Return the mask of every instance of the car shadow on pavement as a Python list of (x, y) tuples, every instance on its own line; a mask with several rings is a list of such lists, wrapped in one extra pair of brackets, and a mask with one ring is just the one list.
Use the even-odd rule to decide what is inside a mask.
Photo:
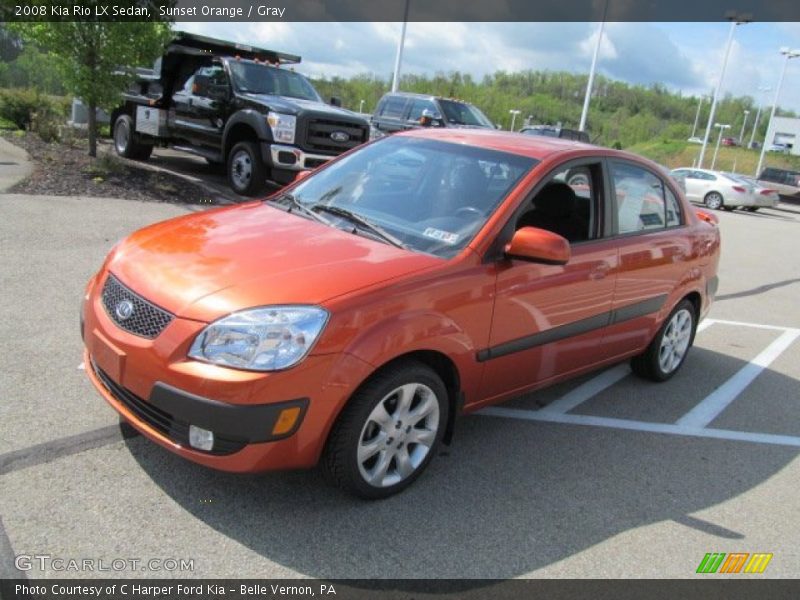
[[(453, 445), (443, 449), (420, 479), (405, 492), (383, 501), (369, 502), (352, 498), (326, 485), (318, 470), (242, 476), (211, 471), (177, 457), (140, 436), (125, 440), (130, 452), (156, 485), (198, 520), (276, 563), (313, 578), (506, 578), (523, 576), (632, 529), (667, 520), (720, 539), (721, 544), (744, 537), (741, 532), (691, 514), (737, 497), (770, 478), (798, 455), (800, 448), (714, 439), (477, 416), (460, 420)], [(715, 370), (736, 371), (747, 362), (705, 349), (688, 357)], [(795, 380), (767, 369), (758, 378), (772, 389), (797, 389)], [(641, 402), (664, 402), (666, 386), (642, 382)], [(769, 409), (788, 410), (788, 404), (772, 403)], [(467, 585), (484, 586), (492, 582), (463, 582)], [(789, 416), (775, 415), (774, 422), (784, 422)], [(652, 399), (648, 388), (659, 390)], [(200, 502), (201, 497), (213, 498), (213, 502)]]

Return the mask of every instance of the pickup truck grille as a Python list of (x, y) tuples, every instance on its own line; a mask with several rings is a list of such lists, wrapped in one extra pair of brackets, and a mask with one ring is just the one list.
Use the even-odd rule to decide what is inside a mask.
[[(367, 127), (358, 124), (328, 119), (312, 118), (307, 121), (304, 150), (336, 155), (340, 154), (368, 140), (369, 131)], [(347, 140), (338, 140), (330, 136), (334, 134), (347, 134)]]

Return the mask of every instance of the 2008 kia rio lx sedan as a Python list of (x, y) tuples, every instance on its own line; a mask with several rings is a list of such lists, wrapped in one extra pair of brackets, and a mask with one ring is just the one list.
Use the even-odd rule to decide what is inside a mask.
[(81, 311), (88, 375), (108, 403), (145, 436), (181, 456), (210, 467), (237, 472), (311, 467), (320, 462), (331, 480), (355, 494), (370, 498), (386, 497), (410, 485), (428, 465), (441, 441), (449, 442), (456, 416), (627, 358), (636, 373), (659, 382), (672, 377), (687, 356), (699, 320), (706, 314), (716, 292), (720, 239), (712, 217), (691, 210), (678, 188), (655, 164), (629, 154), (568, 141), (490, 131), (422, 130), (383, 138), (337, 159), (267, 200), (180, 217), (142, 229), (116, 245), (88, 285)]

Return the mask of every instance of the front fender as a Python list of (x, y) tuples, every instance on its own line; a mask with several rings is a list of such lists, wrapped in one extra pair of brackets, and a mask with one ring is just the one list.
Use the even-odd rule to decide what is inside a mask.
[(476, 344), (467, 331), (455, 321), (443, 314), (425, 310), (419, 310), (391, 317), (381, 321), (361, 332), (348, 344), (344, 351), (378, 368), (400, 357), (419, 351), (437, 352), (449, 358), (456, 367), (462, 392), (469, 398), (474, 397), (479, 387), (482, 368), (476, 361)]
[(248, 108), (237, 111), (228, 119), (223, 130), (223, 147), (227, 148), (229, 137), (231, 133), (237, 125), (246, 125), (254, 130), (260, 141), (272, 142), (272, 136), (271, 131), (266, 122), (266, 115), (253, 109)]

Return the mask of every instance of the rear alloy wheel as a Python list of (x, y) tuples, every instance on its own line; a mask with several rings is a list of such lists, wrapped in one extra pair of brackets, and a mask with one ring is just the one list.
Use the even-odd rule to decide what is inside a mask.
[(717, 192), (711, 192), (705, 196), (704, 202), (706, 206), (710, 209), (715, 210), (721, 210), (724, 206), (724, 201), (722, 195)]
[(256, 196), (264, 189), (266, 181), (266, 169), (261, 160), (256, 143), (248, 141), (237, 143), (232, 149), (228, 158), (228, 180), (233, 190), (240, 195), (249, 196)]
[(683, 363), (693, 342), (696, 328), (696, 313), (694, 305), (689, 300), (683, 300), (671, 313), (644, 353), (635, 357), (631, 361), (631, 369), (639, 376), (659, 382), (665, 381), (673, 376)]
[(448, 414), (447, 391), (441, 379), (432, 369), (420, 363), (412, 362), (397, 365), (381, 372), (366, 383), (351, 399), (335, 425), (327, 444), (322, 465), (328, 479), (345, 490), (363, 498), (372, 499), (384, 498), (399, 492), (412, 483), (430, 463), (441, 440)]

